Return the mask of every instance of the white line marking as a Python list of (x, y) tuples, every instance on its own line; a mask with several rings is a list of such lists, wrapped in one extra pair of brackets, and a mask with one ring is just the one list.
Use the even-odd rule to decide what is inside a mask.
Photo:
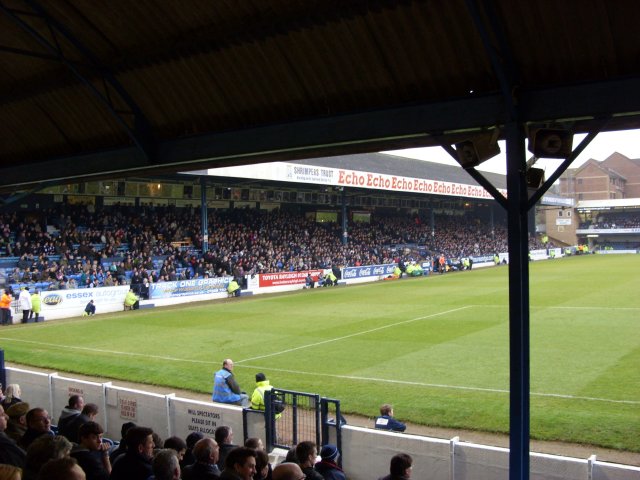
[[(305, 375), (305, 376), (312, 375), (352, 380), (360, 380), (370, 382), (388, 383), (447, 389), (475, 391), (498, 393), (509, 393), (509, 390), (478, 387), (459, 386), (455, 385), (437, 384), (388, 379), (354, 376), (321, 373), (300, 371), (260, 366), (243, 365), (241, 367), (266, 370)], [(620, 400), (592, 397), (587, 397), (564, 394), (542, 393), (530, 392), (530, 396), (551, 397), (566, 399), (595, 401), (639, 405), (640, 401), (628, 400)]]
[(279, 355), (303, 349), (317, 346), (338, 341), (349, 338), (370, 333), (400, 325), (431, 318), (470, 308), (472, 306), (465, 306), (454, 309), (429, 315), (394, 323), (371, 329), (343, 336), (314, 343), (300, 346), (268, 354), (236, 361), (234, 364), (238, 364), (255, 360)]
[(100, 349), (89, 347), (84, 347), (69, 345), (63, 345), (37, 341), (11, 338), (6, 338), (6, 337), (1, 340), (5, 340), (31, 344), (54, 347), (65, 349), (70, 349), (111, 354), (126, 356), (132, 356), (173, 361), (179, 361), (191, 363), (216, 365), (216, 362), (198, 360), (184, 359), (166, 356), (151, 355), (132, 352), (126, 352), (111, 350)]
[[(530, 309), (558, 309), (581, 310), (603, 310), (638, 311), (640, 310), (640, 307), (614, 307), (592, 306), (544, 306), (530, 305)], [(503, 308), (508, 309), (508, 304), (502, 305), (478, 304), (469, 305), (473, 307)]]
[[(330, 374), (274, 368), (267, 366), (245, 365), (237, 365), (241, 368), (248, 368), (266, 371), (274, 371), (308, 376), (327, 377), (350, 380), (394, 384), (410, 385), (424, 387), (456, 390), (473, 391), (508, 394), (509, 390), (453, 385), (435, 384), (388, 379), (357, 376)], [(79, 350), (104, 353), (117, 355), (132, 356), (165, 360), (210, 365), (219, 365), (219, 362), (185, 359), (172, 357), (99, 349), (69, 345), (63, 345), (20, 339), (4, 338), (4, 340), (47, 346), (58, 348)], [(529, 392), (531, 396), (548, 397), (563, 399), (593, 401), (622, 404), (639, 405), (640, 401), (628, 400), (620, 400), (592, 397), (587, 397), (561, 394)]]

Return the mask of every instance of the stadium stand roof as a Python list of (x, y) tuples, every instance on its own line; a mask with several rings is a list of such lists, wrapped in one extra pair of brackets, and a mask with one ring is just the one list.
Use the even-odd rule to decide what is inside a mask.
[(630, 208), (633, 209), (640, 208), (640, 198), (630, 198), (628, 199), (615, 199), (593, 200), (587, 200), (579, 201), (576, 207), (579, 210), (594, 210), (605, 209), (610, 210)]
[[(298, 160), (290, 163), (294, 165), (315, 166), (336, 169), (346, 169), (377, 174), (391, 175), (463, 184), (478, 185), (478, 183), (459, 167), (455, 166), (380, 153), (367, 153), (363, 154), (343, 155), (329, 157), (323, 157)], [(265, 178), (260, 176), (261, 169), (254, 165), (219, 169), (224, 176), (235, 178), (242, 182), (241, 178)], [(506, 179), (504, 175), (500, 174), (484, 172), (484, 176), (498, 189), (506, 190)], [(199, 175), (217, 174), (216, 169), (200, 170), (187, 173)], [(316, 182), (321, 185), (327, 182)], [(285, 181), (284, 175), (280, 180)]]
[(443, 136), (503, 126), (515, 111), (523, 124), (559, 124), (575, 131), (640, 127), (640, 59), (635, 31), (640, 5), (636, 0), (576, 0), (560, 2), (449, 0), (354, 0), (162, 2), (156, 0), (45, 2), (34, 0), (8, 0), (0, 3), (0, 186), (4, 191), (75, 179), (124, 176), (313, 157), (439, 144)]
[[(299, 160), (295, 163), (307, 165), (318, 165), (335, 168), (341, 168), (393, 175), (398, 175), (415, 178), (422, 178), (448, 182), (477, 184), (465, 171), (458, 167), (439, 163), (424, 161), (387, 154), (376, 153), (359, 154)], [(498, 188), (506, 189), (506, 179), (504, 175), (486, 172), (482, 174)]]
[(305, 0), (165, 2), (159, 0), (43, 2), (36, 0), (2, 0), (0, 8), (0, 191), (42, 187), (45, 183), (168, 172), (435, 145), (450, 145), (480, 132), (496, 132), (513, 148), (507, 156), (508, 198), (500, 202), (508, 210), (510, 268), (510, 479), (529, 477), (529, 303), (525, 213), (553, 180), (553, 175), (527, 200), (523, 132), (538, 127), (566, 128), (573, 132), (589, 132), (589, 141), (601, 130), (640, 128), (640, 59), (637, 32), (640, 4), (637, 0), (540, 0)]

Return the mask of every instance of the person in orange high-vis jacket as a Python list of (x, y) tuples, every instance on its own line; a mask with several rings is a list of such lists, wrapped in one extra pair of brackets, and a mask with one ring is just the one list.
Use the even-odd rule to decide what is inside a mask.
[(7, 292), (9, 291), (5, 289), (0, 299), (0, 307), (1, 321), (2, 325), (8, 325), (11, 320), (11, 313), (10, 311), (12, 299), (11, 295)]

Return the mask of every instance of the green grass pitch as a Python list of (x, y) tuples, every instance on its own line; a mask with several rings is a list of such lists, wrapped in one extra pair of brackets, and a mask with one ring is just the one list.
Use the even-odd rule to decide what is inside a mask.
[[(245, 390), (252, 391), (255, 372), (264, 371), (275, 386), (340, 399), (343, 411), (373, 416), (382, 402), (394, 403), (397, 418), (421, 424), (508, 433), (508, 270), (507, 266), (412, 279), (243, 298), (64, 320), (36, 325), (5, 327), (0, 331), (0, 341), (8, 361), (66, 371), (206, 392), (211, 390), (213, 373), (227, 356), (235, 360), (237, 378)], [(574, 442), (639, 452), (640, 442), (640, 255), (596, 255), (530, 263), (531, 307), (531, 438)]]

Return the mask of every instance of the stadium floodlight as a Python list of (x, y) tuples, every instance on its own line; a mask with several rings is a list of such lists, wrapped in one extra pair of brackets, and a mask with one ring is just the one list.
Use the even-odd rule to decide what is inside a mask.
[(501, 151), (497, 141), (500, 132), (496, 128), (493, 132), (481, 133), (459, 142), (455, 144), (458, 163), (465, 169), (473, 168), (499, 154)]
[(529, 151), (539, 158), (549, 158), (566, 159), (571, 155), (572, 151), (573, 135), (570, 131), (562, 129), (554, 129), (540, 128), (530, 130), (528, 147)]

